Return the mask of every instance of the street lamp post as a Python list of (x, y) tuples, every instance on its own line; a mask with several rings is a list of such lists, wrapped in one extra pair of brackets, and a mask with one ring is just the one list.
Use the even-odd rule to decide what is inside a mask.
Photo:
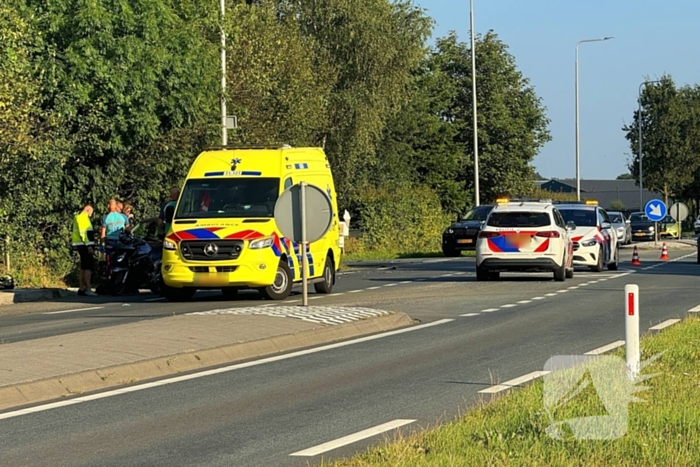
[(643, 196), (643, 176), (642, 153), (642, 142), (643, 138), (642, 133), (642, 110), (641, 97), (642, 89), (646, 84), (660, 83), (662, 80), (654, 80), (652, 81), (645, 81), (640, 84), (638, 94), (638, 134), (639, 138), (638, 147), (639, 180), (640, 200), (640, 211), (644, 209)]
[(575, 75), (576, 113), (576, 176), (577, 200), (580, 201), (580, 160), (579, 115), (579, 93), (578, 74), (579, 76), (578, 55), (579, 45), (583, 43), (590, 42), (606, 41), (614, 38), (612, 37), (606, 37), (602, 38), (581, 40), (576, 45)]
[(224, 28), (225, 6), (225, 0), (220, 0), (221, 16), (221, 66), (222, 70), (221, 85), (221, 114), (222, 136), (222, 146), (227, 146), (227, 121), (226, 94), (226, 36)]
[(474, 19), (473, 0), (470, 0), (470, 19), (471, 41), (471, 57), (472, 61), (471, 65), (472, 71), (471, 75), (472, 81), (472, 99), (473, 121), (473, 135), (474, 157), (474, 178), (475, 200), (475, 206), (481, 205), (480, 204), (479, 171), (478, 137), (477, 110), (476, 85), (476, 63), (475, 48), (474, 25)]

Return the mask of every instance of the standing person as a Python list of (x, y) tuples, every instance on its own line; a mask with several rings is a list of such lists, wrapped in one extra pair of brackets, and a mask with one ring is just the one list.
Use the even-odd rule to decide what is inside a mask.
[(158, 225), (164, 227), (164, 233), (166, 236), (170, 226), (170, 220), (172, 220), (172, 215), (165, 215), (174, 211), (175, 208), (180, 195), (180, 189), (177, 187), (173, 187), (170, 191), (170, 200), (165, 204), (161, 210), (158, 220)]
[(80, 213), (76, 214), (73, 221), (72, 238), (72, 244), (79, 254), (80, 260), (79, 285), (78, 295), (85, 296), (97, 296), (91, 289), (91, 277), (94, 264), (93, 250), (94, 240), (94, 230), (90, 218), (93, 214), (94, 210), (91, 204), (86, 203)]
[(134, 218), (133, 209), (131, 205), (132, 204), (126, 203), (123, 207), (123, 214), (126, 216), (128, 224), (132, 226), (134, 225)]
[(110, 239), (118, 239), (120, 231), (121, 231), (130, 227), (126, 216), (119, 212), (118, 205), (118, 201), (114, 199), (110, 199), (108, 206), (109, 213), (103, 218), (100, 238), (104, 240), (105, 238)]

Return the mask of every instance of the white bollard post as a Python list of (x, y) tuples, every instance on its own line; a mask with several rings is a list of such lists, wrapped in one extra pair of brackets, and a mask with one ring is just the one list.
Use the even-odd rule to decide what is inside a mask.
[(625, 327), (626, 337), (625, 341), (626, 347), (626, 359), (628, 374), (631, 380), (636, 379), (640, 371), (640, 348), (639, 344), (640, 338), (639, 301), (639, 288), (637, 285), (629, 284), (625, 286)]

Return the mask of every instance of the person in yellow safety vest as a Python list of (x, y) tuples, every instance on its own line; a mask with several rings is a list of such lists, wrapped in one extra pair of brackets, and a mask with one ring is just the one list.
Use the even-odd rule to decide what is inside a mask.
[(72, 237), (72, 244), (79, 254), (80, 260), (79, 287), (78, 295), (85, 296), (97, 296), (91, 289), (91, 277), (94, 264), (93, 250), (94, 240), (94, 230), (90, 218), (95, 211), (90, 203), (85, 204), (81, 212), (75, 215), (73, 222)]

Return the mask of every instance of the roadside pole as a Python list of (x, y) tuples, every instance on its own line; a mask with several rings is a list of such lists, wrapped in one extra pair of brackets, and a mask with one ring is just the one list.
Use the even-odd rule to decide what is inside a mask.
[(301, 243), (302, 265), (302, 283), (303, 293), (302, 302), (303, 306), (308, 306), (308, 278), (307, 271), (308, 267), (307, 252), (307, 240), (306, 217), (306, 182), (300, 182), (300, 194), (301, 192), (300, 200), (301, 204), (300, 208), (301, 214), (301, 235), (302, 239)]
[(639, 343), (640, 339), (639, 335), (640, 331), (639, 310), (639, 289), (637, 285), (629, 284), (625, 286), (625, 327), (626, 337), (625, 341), (626, 349), (626, 359), (628, 375), (631, 380), (635, 380), (639, 374), (640, 370), (640, 350)]

